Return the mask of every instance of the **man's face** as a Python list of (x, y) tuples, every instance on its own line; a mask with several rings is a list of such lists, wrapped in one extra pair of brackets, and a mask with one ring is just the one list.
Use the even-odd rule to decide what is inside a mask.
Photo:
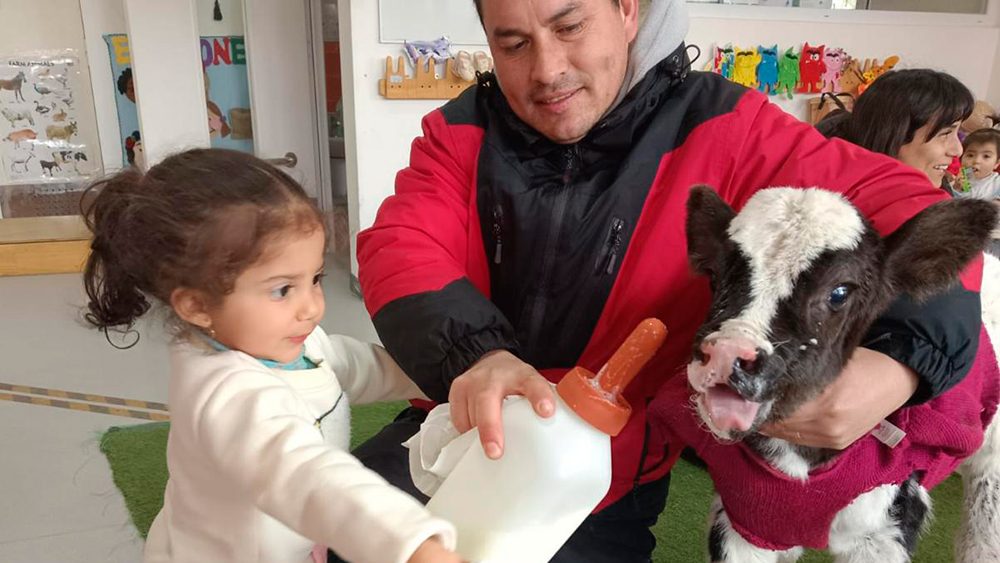
[(614, 101), (622, 85), (627, 65), (629, 44), (636, 36), (638, 25), (638, 0), (621, 0), (618, 7), (610, 0), (482, 0), (483, 22), (495, 63), (495, 70), (506, 98), (514, 111), (520, 118), (552, 141), (559, 143), (573, 143), (584, 137)]

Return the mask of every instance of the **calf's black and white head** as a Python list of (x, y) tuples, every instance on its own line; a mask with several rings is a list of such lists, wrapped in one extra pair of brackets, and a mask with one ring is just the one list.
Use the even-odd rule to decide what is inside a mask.
[(837, 193), (819, 189), (771, 188), (756, 193), (738, 215), (708, 186), (693, 187), (687, 205), (687, 236), (690, 265), (698, 272), (709, 276), (713, 295), (710, 311), (694, 342), (694, 358), (687, 371), (700, 416), (714, 434), (723, 439), (738, 439), (767, 422), (781, 420), (825, 388), (840, 372), (872, 322), (901, 292), (922, 300), (953, 285), (964, 266), (980, 251), (997, 223), (997, 209), (987, 201), (949, 200), (930, 206), (884, 240), (851, 203)]

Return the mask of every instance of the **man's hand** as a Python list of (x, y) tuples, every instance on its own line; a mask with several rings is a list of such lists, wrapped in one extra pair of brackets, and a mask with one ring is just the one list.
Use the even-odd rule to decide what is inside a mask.
[(554, 412), (554, 397), (550, 383), (533, 368), (506, 350), (496, 350), (488, 353), (452, 382), (449, 394), (450, 411), (455, 428), (463, 433), (475, 427), (479, 428), (480, 439), (485, 453), (491, 459), (501, 458), (504, 445), (501, 411), (503, 399), (510, 395), (524, 395), (538, 415), (548, 419)]
[(918, 377), (912, 370), (881, 353), (858, 347), (838, 378), (816, 398), (800, 407), (793, 415), (777, 423), (764, 426), (761, 430), (763, 434), (802, 445), (840, 450), (847, 447), (877, 426), (880, 421), (906, 403), (917, 389)]
[(417, 549), (409, 559), (407, 563), (462, 563), (461, 557), (455, 553), (445, 548), (438, 540), (432, 538), (423, 542)]

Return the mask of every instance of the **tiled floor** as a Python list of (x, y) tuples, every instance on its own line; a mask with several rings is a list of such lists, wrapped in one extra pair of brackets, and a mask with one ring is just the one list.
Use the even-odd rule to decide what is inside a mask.
[[(135, 563), (141, 561), (142, 542), (129, 521), (122, 499), (112, 482), (107, 462), (98, 449), (98, 439), (109, 426), (142, 423), (136, 419), (0, 401), (0, 563)], [(158, 402), (167, 401), (167, 340), (154, 319), (145, 320), (138, 328), (143, 338), (132, 350), (118, 350), (109, 345), (102, 333), (85, 328), (78, 320), (85, 297), (79, 275), (0, 278), (0, 382)], [(328, 308), (322, 326), (330, 333), (345, 333), (364, 340), (378, 341), (362, 302), (349, 291), (349, 276), (344, 265), (337, 263), (329, 267), (325, 286)]]

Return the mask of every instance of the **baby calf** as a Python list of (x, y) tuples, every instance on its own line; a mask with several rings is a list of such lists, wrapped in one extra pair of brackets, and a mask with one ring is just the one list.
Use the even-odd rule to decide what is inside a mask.
[[(718, 493), (710, 514), (709, 553), (712, 562), (741, 563), (794, 562), (806, 547), (831, 550), (839, 562), (904, 563), (910, 561), (918, 534), (930, 514), (929, 490), (978, 449), (1000, 399), (1000, 376), (989, 337), (982, 331), (977, 361), (963, 382), (928, 404), (898, 410), (888, 421), (906, 434), (893, 448), (868, 435), (842, 452), (802, 446), (757, 433), (762, 424), (781, 420), (818, 394), (839, 375), (876, 317), (904, 292), (919, 301), (952, 287), (964, 267), (978, 254), (997, 223), (997, 210), (991, 203), (952, 199), (929, 207), (883, 240), (856, 208), (838, 194), (820, 189), (771, 188), (755, 194), (738, 215), (707, 186), (693, 188), (688, 203), (687, 229), (689, 260), (696, 271), (709, 276), (713, 295), (709, 313), (694, 342), (694, 360), (688, 367), (687, 377), (668, 382), (651, 407), (652, 414), (676, 440), (691, 444), (707, 463)], [(985, 463), (996, 469), (996, 458)]]

